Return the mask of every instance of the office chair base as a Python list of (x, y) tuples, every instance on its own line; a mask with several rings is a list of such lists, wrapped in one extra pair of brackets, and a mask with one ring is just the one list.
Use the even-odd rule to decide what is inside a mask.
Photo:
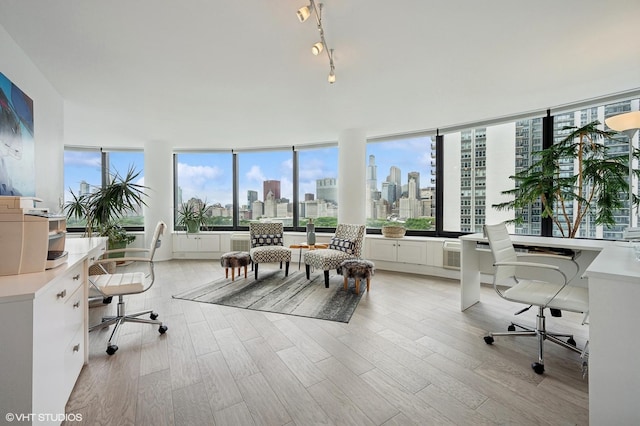
[[(125, 315), (125, 304), (121, 295), (117, 308), (117, 316), (106, 316), (102, 318), (102, 322), (90, 328), (89, 332), (93, 331), (97, 329), (102, 329), (114, 325), (107, 346), (106, 353), (109, 355), (113, 355), (118, 350), (118, 346), (114, 343), (121, 326), (126, 322), (144, 323), (145, 324), (159, 325), (158, 332), (164, 335), (169, 328), (157, 319), (159, 315), (151, 310), (147, 310)], [(140, 318), (141, 316), (149, 314), (150, 319)]]
[[(530, 364), (535, 373), (540, 374), (544, 373), (543, 343), (546, 339), (557, 344), (580, 354), (583, 359), (582, 372), (583, 370), (583, 378), (586, 374), (587, 368), (587, 359), (586, 348), (582, 350), (578, 348), (575, 340), (571, 334), (550, 333), (546, 331), (545, 316), (541, 307), (537, 317), (536, 327), (532, 328), (515, 323), (509, 324), (507, 332), (494, 332), (490, 333), (484, 337), (485, 343), (490, 345), (494, 343), (494, 336), (526, 336), (537, 337), (539, 342), (538, 349), (538, 361)], [(560, 339), (560, 337), (567, 337), (567, 342)], [(520, 328), (523, 331), (516, 331), (516, 327)]]

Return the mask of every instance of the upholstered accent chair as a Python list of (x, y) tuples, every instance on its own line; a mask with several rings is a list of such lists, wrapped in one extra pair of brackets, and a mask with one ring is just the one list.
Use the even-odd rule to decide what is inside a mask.
[(324, 277), (325, 287), (329, 288), (329, 271), (333, 269), (337, 270), (343, 261), (350, 259), (356, 259), (361, 257), (361, 253), (365, 231), (365, 225), (349, 224), (339, 224), (336, 229), (336, 232), (327, 249), (321, 249), (309, 251), (304, 254), (304, 259), (307, 279), (310, 279), (310, 272), (312, 267), (324, 271)]
[(249, 224), (250, 236), (250, 255), (253, 262), (256, 280), (258, 276), (259, 263), (280, 263), (280, 270), (284, 261), (285, 265), (285, 276), (288, 276), (288, 272), (292, 254), (292, 250), (283, 246), (283, 242), (284, 236), (282, 223), (267, 223), (253, 222)]

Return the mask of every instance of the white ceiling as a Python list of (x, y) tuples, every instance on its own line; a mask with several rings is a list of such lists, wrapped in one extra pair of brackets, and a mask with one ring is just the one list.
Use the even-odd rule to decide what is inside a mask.
[(313, 18), (301, 24), (294, 14), (307, 0), (122, 0), (100, 1), (74, 0), (1, 0), (0, 23), (65, 99), (65, 142), (70, 145), (141, 146), (147, 141), (164, 141), (179, 147), (248, 147), (294, 145), (335, 141), (342, 130), (361, 127), (369, 137), (431, 129), (546, 108), (640, 87), (640, 0), (541, 0), (535, 1), (483, 0), (324, 0), (324, 24), (328, 45), (335, 49), (336, 84), (327, 84), (328, 62), (326, 56), (313, 56), (309, 49), (318, 38)]

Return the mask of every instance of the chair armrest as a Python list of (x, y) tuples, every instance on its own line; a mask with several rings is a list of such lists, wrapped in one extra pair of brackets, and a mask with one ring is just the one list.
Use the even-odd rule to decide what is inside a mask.
[(99, 259), (95, 261), (94, 260), (94, 264), (102, 264), (112, 262), (143, 262), (152, 263), (152, 260), (148, 258), (136, 257), (118, 257), (120, 258), (115, 258)]
[(532, 267), (552, 270), (556, 270), (561, 272), (561, 270), (558, 266), (546, 264), (530, 262), (512, 261), (514, 262), (498, 262), (494, 263), (494, 266), (504, 266), (527, 267)]
[(527, 261), (543, 264), (551, 264), (555, 266), (559, 266), (567, 276), (567, 281), (572, 281), (577, 275), (580, 269), (578, 264), (573, 257), (560, 255), (536, 253), (518, 253), (518, 259), (532, 259)]
[(151, 249), (145, 248), (124, 248), (120, 249), (114, 249), (103, 252), (101, 256), (103, 257), (110, 254), (123, 253), (149, 253)]

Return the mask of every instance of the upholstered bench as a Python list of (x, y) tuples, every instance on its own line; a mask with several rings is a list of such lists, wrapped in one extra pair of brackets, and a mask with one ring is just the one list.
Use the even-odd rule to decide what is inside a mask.
[(241, 268), (244, 267), (244, 277), (247, 278), (247, 266), (252, 263), (251, 257), (248, 252), (235, 251), (226, 253), (221, 256), (220, 261), (221, 266), (225, 268), (225, 278), (228, 278), (228, 272), (231, 267), (232, 282), (235, 280), (235, 268), (238, 268), (238, 276), (240, 276)]
[(360, 286), (360, 280), (366, 280), (367, 293), (370, 289), (370, 283), (371, 277), (374, 273), (375, 267), (374, 263), (370, 261), (362, 259), (350, 259), (342, 262), (337, 271), (344, 276), (344, 289), (348, 290), (348, 278), (354, 278), (356, 294), (359, 294)]

